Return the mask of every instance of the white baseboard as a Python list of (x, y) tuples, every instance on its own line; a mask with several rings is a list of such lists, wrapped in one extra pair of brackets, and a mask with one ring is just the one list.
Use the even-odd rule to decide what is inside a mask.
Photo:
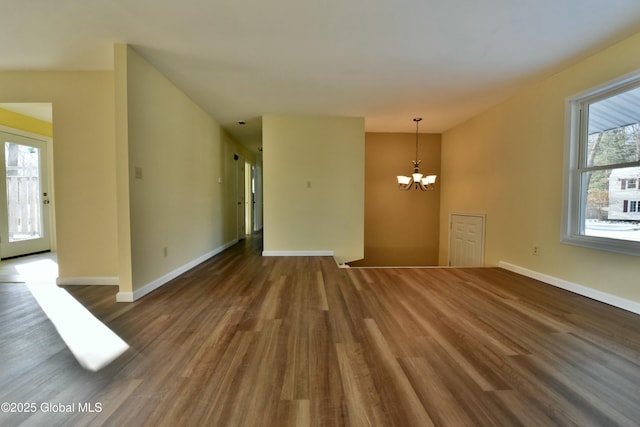
[(331, 251), (263, 251), (261, 256), (291, 256), (295, 257), (296, 256), (333, 256), (335, 252)]
[(157, 279), (131, 292), (118, 292), (116, 296), (116, 302), (132, 302), (137, 300), (162, 286), (171, 280), (193, 268), (205, 261), (237, 243), (239, 240), (234, 240), (181, 266)]
[(134, 300), (134, 296), (133, 292), (118, 292), (116, 295), (116, 302), (133, 302)]
[(575, 293), (634, 313), (640, 314), (640, 303), (594, 289), (531, 270), (515, 265), (506, 262), (500, 261), (498, 265), (499, 267), (549, 284)]
[(115, 277), (81, 276), (75, 277), (58, 277), (55, 284), (64, 286), (65, 285), (108, 285), (119, 286), (119, 278)]

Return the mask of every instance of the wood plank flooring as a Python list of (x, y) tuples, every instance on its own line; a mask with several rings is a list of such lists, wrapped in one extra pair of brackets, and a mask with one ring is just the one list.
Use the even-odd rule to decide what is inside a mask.
[[(0, 413), (0, 425), (218, 426), (639, 426), (640, 414), (640, 317), (500, 269), (339, 269), (330, 257), (261, 257), (259, 235), (222, 253), (135, 303), (116, 303), (114, 287), (78, 286), (66, 288), (129, 344), (131, 349), (103, 370), (93, 374), (81, 368), (59, 338), (23, 284), (0, 284), (0, 346), (0, 402), (35, 403), (38, 409), (32, 413)], [(48, 404), (76, 404), (71, 412), (45, 412)]]

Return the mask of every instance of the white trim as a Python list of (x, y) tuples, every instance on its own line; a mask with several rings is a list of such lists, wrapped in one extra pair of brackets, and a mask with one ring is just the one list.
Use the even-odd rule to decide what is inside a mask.
[(116, 302), (132, 302), (137, 300), (157, 289), (177, 277), (230, 247), (236, 244), (239, 240), (233, 240), (216, 249), (193, 260), (156, 279), (140, 288), (137, 289), (132, 292), (118, 292), (116, 296)]
[(586, 89), (582, 91), (567, 97), (569, 102), (587, 98), (596, 98), (600, 96), (614, 88), (636, 83), (640, 76), (640, 69), (636, 69), (625, 74), (614, 78), (602, 83)]
[(88, 276), (76, 276), (74, 277), (58, 277), (55, 284), (64, 286), (65, 285), (112, 285), (119, 286), (119, 277), (110, 277)]
[(116, 302), (134, 302), (133, 296), (133, 292), (118, 292), (116, 295)]
[(48, 136), (27, 131), (20, 129), (9, 127), (4, 125), (0, 125), (0, 131), (16, 135), (38, 140), (42, 142), (51, 143), (53, 138)]
[(443, 266), (434, 265), (432, 266), (423, 266), (419, 265), (413, 266), (412, 265), (404, 266), (353, 266), (346, 264), (341, 264), (340, 266), (341, 268), (364, 269), (454, 269), (475, 268), (479, 268), (477, 267)]
[(290, 256), (294, 257), (299, 256), (334, 256), (334, 251), (263, 251), (261, 256)]
[(634, 313), (640, 314), (640, 302), (630, 300), (581, 285), (531, 270), (502, 261), (498, 264), (499, 267), (543, 282), (572, 292)]

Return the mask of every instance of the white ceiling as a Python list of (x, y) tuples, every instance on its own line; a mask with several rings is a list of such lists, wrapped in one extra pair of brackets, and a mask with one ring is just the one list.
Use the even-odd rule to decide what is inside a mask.
[(77, 70), (112, 69), (114, 43), (129, 43), (235, 136), (246, 143), (259, 145), (262, 114), (281, 113), (364, 116), (367, 132), (414, 132), (413, 117), (422, 116), (421, 132), (441, 132), (498, 103), (517, 90), (640, 30), (640, 0), (629, 0), (295, 0), (28, 0), (0, 0), (0, 70)]

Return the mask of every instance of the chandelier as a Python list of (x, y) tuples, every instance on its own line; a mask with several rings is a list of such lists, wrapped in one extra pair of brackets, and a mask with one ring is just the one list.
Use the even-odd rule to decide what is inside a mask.
[(414, 168), (413, 174), (410, 176), (397, 176), (398, 183), (401, 190), (408, 190), (412, 188), (419, 189), (423, 191), (433, 190), (437, 175), (429, 175), (425, 177), (419, 172), (419, 166), (422, 160), (418, 160), (418, 126), (422, 118), (414, 118), (413, 121), (416, 122), (416, 160), (412, 161)]

